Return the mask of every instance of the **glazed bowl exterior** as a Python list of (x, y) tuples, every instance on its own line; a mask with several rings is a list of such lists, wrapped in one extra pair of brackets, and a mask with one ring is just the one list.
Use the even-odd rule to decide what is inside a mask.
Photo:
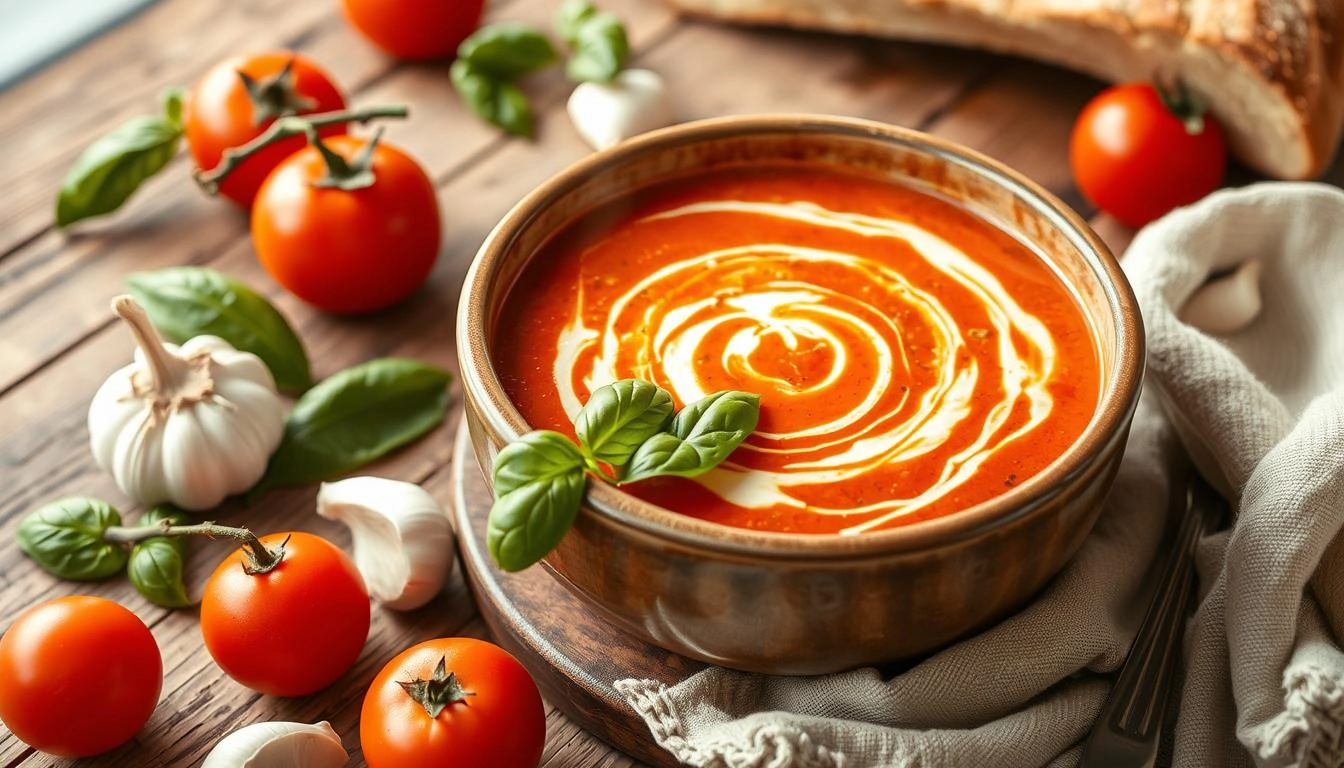
[(1103, 388), (1097, 410), (1081, 437), (1046, 470), (986, 502), (941, 518), (855, 536), (786, 534), (753, 531), (701, 521), (649, 504), (607, 484), (591, 482), (574, 526), (543, 564), (606, 619), (656, 645), (702, 661), (750, 671), (781, 674), (817, 674), (917, 657), (990, 624), (1025, 604), (1073, 555), (1093, 526), (1118, 466), (1140, 389), (1144, 344), (1138, 307), (1115, 258), (1082, 220), (1045, 190), (994, 160), (939, 138), (881, 123), (829, 116), (777, 115), (715, 119), (663, 129), (586, 158), (547, 181), (515, 206), (488, 236), (471, 267), (459, 308), (457, 334), (468, 428), (476, 457), (488, 479), (499, 448), (532, 429), (506, 395), (492, 365), (492, 337), (505, 297), (518, 275), (548, 237), (586, 211), (659, 182), (725, 167), (798, 160), (880, 175), (951, 200), (1029, 245), (1069, 284), (1094, 330)]

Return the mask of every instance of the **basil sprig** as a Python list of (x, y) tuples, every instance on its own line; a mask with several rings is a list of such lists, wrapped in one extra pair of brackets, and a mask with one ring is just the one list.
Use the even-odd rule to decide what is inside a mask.
[(20, 522), (16, 536), (19, 548), (47, 571), (68, 580), (98, 580), (107, 578), (121, 571), (127, 563), (128, 553), (123, 547), (103, 539), (104, 530), (121, 524), (121, 514), (105, 501), (87, 497), (70, 497), (42, 506)]
[(57, 226), (63, 228), (82, 219), (111, 212), (126, 202), (142, 183), (166, 166), (177, 153), (183, 132), (183, 96), (180, 90), (174, 89), (164, 94), (162, 115), (136, 116), (97, 140), (82, 153), (66, 176), (58, 193), (55, 218)]
[(511, 22), (502, 22), (481, 27), (461, 43), (455, 60), (450, 69), (450, 77), (454, 87), (478, 116), (514, 135), (532, 137), (534, 118), (529, 101), (516, 82), (524, 76), (552, 64), (560, 56), (550, 40), (540, 32), (525, 25)]
[(408, 358), (380, 358), (344, 369), (324, 379), (301, 396), (287, 418), (283, 439), (271, 457), (265, 474), (248, 495), (253, 499), (270, 488), (307, 484), (326, 480), (364, 465), (415, 440), (442, 422), (446, 416), (451, 375), (445, 370)]
[[(456, 90), (475, 114), (511, 134), (527, 138), (533, 135), (535, 118), (528, 98), (518, 83), (525, 76), (556, 63), (562, 55), (543, 32), (519, 22), (499, 22), (480, 27), (460, 44), (456, 59), (450, 69), (450, 78)], [(598, 10), (589, 0), (566, 0), (556, 15), (556, 29), (567, 48), (566, 75), (572, 81), (610, 82), (626, 63), (630, 50), (625, 28), (616, 15)]]
[[(184, 575), (188, 541), (186, 537), (155, 536), (134, 543), (126, 567), (130, 582), (142, 595), (155, 604), (170, 608), (184, 607), (191, 604), (185, 584)], [(184, 512), (169, 504), (161, 504), (152, 508), (139, 519), (138, 524), (142, 526), (158, 525), (167, 520), (172, 525), (188, 525), (193, 519)]]
[(570, 528), (579, 509), (589, 472), (615, 485), (661, 476), (694, 477), (718, 465), (754, 431), (759, 419), (759, 396), (741, 391), (720, 391), (691, 404), (674, 416), (671, 395), (651, 382), (628, 378), (596, 389), (574, 420), (578, 445), (556, 431), (533, 431), (504, 447), (496, 458), (493, 474), (495, 499), (487, 521), (487, 547), (500, 569), (517, 572), (537, 562), (553, 549)]
[(556, 26), (561, 37), (570, 48), (571, 54), (566, 63), (566, 76), (574, 82), (610, 82), (625, 65), (630, 49), (625, 29), (619, 18), (610, 12), (600, 11), (588, 0), (566, 0), (557, 12)]
[(202, 334), (218, 336), (236, 348), (256, 355), (267, 365), (279, 389), (294, 392), (306, 390), (312, 383), (309, 362), (302, 342), (283, 316), (264, 298), (245, 285), (219, 272), (205, 268), (184, 266), (130, 274), (126, 279), (131, 294), (146, 311), (152, 323), (169, 340), (180, 343)]

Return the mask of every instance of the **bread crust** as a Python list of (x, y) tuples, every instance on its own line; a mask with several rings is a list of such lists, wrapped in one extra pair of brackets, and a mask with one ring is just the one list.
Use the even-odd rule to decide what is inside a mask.
[(1344, 124), (1344, 18), (1333, 0), (666, 0), (674, 7), (689, 14), (750, 24), (806, 28), (974, 47), (1046, 61), (1113, 82), (1177, 77), (1205, 101), (1224, 126), (1231, 152), (1245, 165), (1271, 178), (1302, 179), (1318, 177), (1332, 161)]

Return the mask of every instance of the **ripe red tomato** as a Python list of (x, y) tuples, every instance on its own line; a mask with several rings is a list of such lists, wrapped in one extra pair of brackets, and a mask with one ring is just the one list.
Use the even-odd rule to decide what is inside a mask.
[[(243, 145), (264, 131), (280, 113), (307, 114), (342, 110), (346, 107), (344, 97), (329, 75), (311, 60), (291, 52), (271, 52), (225, 60), (207, 71), (190, 90), (185, 101), (183, 118), (186, 141), (197, 167), (206, 171), (214, 169), (226, 149)], [(250, 208), (258, 188), (272, 169), (290, 154), (303, 148), (306, 139), (296, 136), (269, 146), (243, 162), (223, 180), (219, 192), (246, 209)], [(259, 99), (250, 94), (243, 78), (243, 73), (259, 84), (267, 84)], [(346, 133), (344, 123), (319, 128), (320, 135), (328, 136)], [(288, 64), (290, 68), (288, 84), (279, 76)]]
[(445, 58), (453, 56), (461, 42), (473, 32), (480, 23), (485, 2), (481, 0), (343, 0), (344, 13), (350, 24), (377, 47), (395, 57), (414, 60)]
[(66, 596), (34, 605), (20, 614), (0, 639), (0, 718), (21, 741), (45, 753), (65, 757), (86, 757), (106, 752), (131, 739), (148, 720), (157, 704), (163, 678), (162, 657), (150, 630), (134, 613), (113, 601), (93, 596)]
[[(535, 768), (541, 759), (545, 738), (545, 709), (534, 681), (515, 658), (492, 643), (470, 638), (442, 638), (416, 644), (389, 661), (375, 677), (363, 702), (360, 723), (360, 743), (369, 768), (428, 768), (448, 765)], [(430, 680), (430, 699), (440, 692), (446, 705), (434, 715), (401, 684)]]
[[(440, 216), (433, 182), (413, 159), (392, 145), (378, 143), (371, 164), (374, 180), (370, 186), (350, 190), (313, 184), (327, 174), (326, 163), (316, 147), (308, 147), (287, 158), (263, 184), (254, 206), (251, 227), (255, 251), (266, 270), (278, 283), (305, 302), (331, 313), (354, 314), (383, 309), (407, 297), (426, 280), (437, 258), (440, 242)], [(326, 142), (327, 148), (351, 162), (367, 142), (342, 135)]]
[(224, 559), (207, 581), (200, 608), (200, 624), (205, 646), (218, 665), (232, 678), (255, 691), (280, 696), (304, 696), (326, 687), (347, 671), (356, 661), (367, 639), (371, 615), (369, 598), (362, 577), (347, 554), (323, 538), (303, 532), (262, 536), (261, 541), (271, 549), (285, 541), (283, 561), (269, 572), (253, 574), (245, 570), (246, 557), (242, 549)]
[(1070, 146), (1070, 162), (1078, 188), (1098, 207), (1130, 227), (1140, 227), (1176, 208), (1196, 201), (1220, 186), (1227, 162), (1223, 132), (1217, 120), (1206, 114), (1199, 119), (1203, 126), (1194, 131), (1165, 102), (1153, 84), (1133, 83), (1110, 87), (1087, 104), (1074, 125)]

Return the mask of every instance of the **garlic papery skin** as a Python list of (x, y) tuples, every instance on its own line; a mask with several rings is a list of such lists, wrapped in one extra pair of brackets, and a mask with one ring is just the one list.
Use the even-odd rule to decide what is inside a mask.
[(207, 756), (200, 768), (338, 768), (347, 764), (348, 756), (339, 736), (328, 722), (324, 721), (312, 725), (290, 722), (258, 722), (232, 732), (219, 741)]
[(95, 462), (110, 474), (126, 496), (146, 505), (169, 501), (186, 510), (204, 510), (218, 505), (227, 496), (247, 490), (259, 480), (283, 435), (287, 406), (277, 391), (271, 373), (257, 356), (239, 351), (215, 336), (198, 336), (179, 346), (163, 342), (142, 308), (128, 295), (113, 300), (113, 309), (129, 325), (138, 345), (134, 362), (113, 373), (94, 395), (88, 413), (90, 443)]
[(416, 484), (379, 477), (361, 476), (322, 484), (317, 497), (317, 513), (322, 517), (342, 522), (350, 528), (353, 545), (353, 558), (373, 598), (392, 610), (411, 610), (427, 603), (442, 589), (454, 560), (454, 535), (448, 515), (433, 496)]
[(661, 77), (653, 71), (642, 69), (628, 69), (620, 71), (610, 83), (583, 82), (576, 86), (567, 103), (567, 110), (572, 122), (580, 136), (595, 149), (602, 150), (638, 134), (671, 124), (674, 120), (669, 98)]

